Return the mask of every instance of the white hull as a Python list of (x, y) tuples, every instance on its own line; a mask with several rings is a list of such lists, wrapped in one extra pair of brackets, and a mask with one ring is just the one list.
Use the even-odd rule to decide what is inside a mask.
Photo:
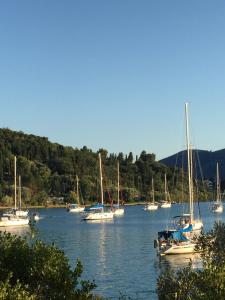
[(124, 208), (116, 208), (113, 212), (113, 214), (119, 216), (120, 215), (124, 215)]
[(214, 205), (212, 208), (213, 212), (215, 212), (219, 213), (223, 212), (223, 205), (221, 204), (217, 205)]
[(161, 203), (161, 208), (170, 208), (171, 207), (171, 203), (163, 203), (162, 205)]
[(3, 217), (11, 217), (15, 216), (22, 217), (27, 217), (28, 215), (28, 210), (24, 211), (26, 210), (18, 210), (12, 209), (12, 210), (4, 212), (3, 215)]
[(2, 217), (0, 220), (0, 227), (17, 226), (24, 226), (29, 225), (29, 219), (27, 218), (21, 218), (13, 217), (15, 218), (6, 217)]
[(100, 220), (109, 219), (113, 219), (113, 213), (111, 212), (90, 212), (85, 214), (84, 213), (83, 219), (86, 220)]
[(23, 217), (27, 217), (28, 215), (28, 210), (16, 210), (16, 216)]
[(152, 204), (147, 205), (144, 209), (145, 210), (151, 210), (149, 211), (157, 210), (158, 209), (158, 205)]
[(169, 255), (184, 254), (196, 253), (195, 248), (196, 244), (191, 242), (181, 242), (183, 243), (174, 244), (167, 246), (163, 247), (159, 250), (159, 254), (162, 255)]
[(200, 220), (196, 220), (192, 223), (193, 229), (193, 231), (197, 231), (202, 229), (203, 227), (203, 222)]
[(75, 208), (71, 208), (70, 207), (69, 212), (75, 213), (79, 212), (77, 213), (82, 212), (83, 212), (85, 208), (86, 207), (77, 207)]

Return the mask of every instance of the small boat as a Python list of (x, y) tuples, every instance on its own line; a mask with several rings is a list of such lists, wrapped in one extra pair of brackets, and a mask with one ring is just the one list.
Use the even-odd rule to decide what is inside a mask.
[(101, 196), (101, 204), (98, 204), (84, 209), (83, 216), (83, 220), (98, 220), (113, 219), (113, 213), (111, 209), (107, 209), (104, 205), (103, 188), (103, 183), (102, 168), (101, 159), (101, 155), (99, 152), (99, 160), (100, 178)]
[(41, 218), (38, 212), (34, 212), (32, 215), (34, 221), (39, 221)]
[(187, 229), (179, 230), (167, 230), (159, 232), (158, 233), (158, 239), (154, 241), (154, 247), (157, 248), (159, 256), (166, 255), (187, 254), (192, 253), (196, 253), (195, 246), (196, 248), (196, 243), (189, 239), (185, 236), (185, 233), (192, 231), (192, 225), (190, 225)]
[(164, 181), (164, 186), (165, 200), (163, 201), (161, 201), (160, 207), (163, 208), (170, 208), (171, 206), (171, 201), (168, 189), (167, 182), (167, 177), (165, 172)]
[(217, 169), (216, 167), (217, 172), (215, 173), (217, 173), (216, 180), (217, 189), (216, 190), (216, 201), (213, 205), (212, 207), (212, 211), (215, 212), (219, 213), (223, 212), (223, 206), (221, 198), (220, 186), (219, 171), (218, 162), (217, 165)]
[(117, 164), (117, 173), (118, 177), (117, 175), (118, 180), (117, 185), (117, 205), (113, 205), (112, 211), (115, 216), (120, 216), (124, 215), (124, 208), (120, 206), (120, 182), (119, 178), (120, 180), (119, 171), (119, 161)]
[[(29, 225), (29, 219), (27, 215), (29, 213), (26, 211), (24, 211), (20, 209), (17, 209), (17, 185), (16, 166), (16, 155), (14, 158), (14, 202), (15, 204), (14, 209), (12, 209), (9, 211), (4, 212), (2, 216), (0, 218), (0, 227), (15, 226), (22, 226)], [(20, 189), (20, 202), (21, 200), (21, 188)], [(20, 186), (21, 187), (21, 183)]]
[(79, 187), (79, 179), (77, 175), (76, 176), (76, 188), (77, 202), (79, 203), (75, 204), (69, 204), (68, 209), (69, 212), (76, 213), (83, 212), (85, 208), (85, 207), (80, 206), (80, 202)]
[(83, 213), (83, 219), (86, 220), (98, 220), (113, 219), (113, 213), (110, 209), (109, 207), (108, 209), (101, 204), (97, 204), (87, 208), (86, 207)]
[(155, 201), (154, 192), (154, 180), (152, 177), (152, 188), (151, 192), (152, 196), (152, 202), (148, 203), (144, 208), (144, 210), (149, 210), (151, 211), (156, 210), (158, 209), (158, 205)]

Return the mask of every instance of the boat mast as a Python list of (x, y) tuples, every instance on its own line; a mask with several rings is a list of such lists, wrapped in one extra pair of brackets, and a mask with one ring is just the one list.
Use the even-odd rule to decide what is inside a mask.
[(189, 131), (189, 126), (188, 109), (188, 103), (185, 103), (185, 108), (186, 126), (186, 133), (187, 151), (188, 169), (188, 174), (189, 192), (189, 197), (190, 221), (191, 223), (193, 220), (193, 184), (192, 179), (193, 181), (192, 174), (192, 150), (190, 146)]
[(120, 196), (119, 194), (120, 190), (120, 184), (119, 169), (119, 160), (117, 163), (117, 173), (118, 177), (116, 178), (118, 178), (117, 189), (118, 202), (118, 206), (119, 208), (119, 204)]
[(103, 206), (103, 184), (102, 169), (101, 159), (101, 155), (99, 152), (99, 161), (100, 175), (100, 179), (101, 193), (101, 202)]
[(19, 209), (21, 210), (22, 205), (21, 204), (21, 177), (19, 174)]
[(154, 180), (152, 176), (152, 192), (153, 202), (153, 206), (155, 203), (154, 190)]
[(218, 161), (217, 164), (217, 176), (216, 180), (217, 184), (217, 193), (216, 202), (220, 202), (221, 201), (220, 190), (220, 183), (219, 176), (219, 172)]
[(164, 175), (164, 185), (165, 197), (165, 201), (167, 201), (167, 183), (166, 172)]
[(76, 189), (77, 197), (78, 205), (80, 205), (80, 202), (79, 199), (80, 201), (79, 196), (79, 179), (77, 175), (76, 176)]
[(17, 207), (17, 202), (16, 204), (17, 200), (17, 192), (16, 177), (17, 177), (16, 174), (16, 156), (14, 156), (14, 199), (15, 211)]

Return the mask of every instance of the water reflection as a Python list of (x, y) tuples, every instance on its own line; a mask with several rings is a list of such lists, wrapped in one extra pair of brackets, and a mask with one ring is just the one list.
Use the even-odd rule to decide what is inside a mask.
[(28, 226), (20, 227), (0, 227), (0, 231), (13, 234), (13, 235), (17, 235), (24, 236), (28, 234), (29, 232), (30, 234), (30, 229), (29, 224)]
[(108, 223), (112, 223), (115, 221), (112, 219), (104, 219), (100, 220), (85, 220), (83, 221), (90, 224), (91, 223), (103, 223), (101, 224)]
[(192, 263), (191, 265), (192, 269), (201, 269), (202, 267), (202, 261), (201, 257), (199, 253), (196, 253), (192, 254), (187, 254), (171, 255), (167, 255), (159, 258), (159, 266), (162, 271), (168, 267), (170, 267), (173, 269), (179, 269), (185, 267), (187, 267), (190, 262)]

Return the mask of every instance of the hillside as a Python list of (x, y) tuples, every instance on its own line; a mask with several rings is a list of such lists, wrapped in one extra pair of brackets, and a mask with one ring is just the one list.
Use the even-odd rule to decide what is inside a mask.
[[(217, 151), (193, 150), (193, 156), (197, 162), (199, 161), (200, 163), (201, 164), (197, 163), (196, 162), (197, 168), (198, 177), (200, 177), (200, 167), (198, 166), (201, 166), (202, 171), (204, 179), (215, 181), (216, 171), (216, 165), (217, 161), (219, 163), (220, 175), (221, 180), (225, 181), (225, 149), (222, 149)], [(186, 151), (182, 151), (163, 159), (159, 161), (166, 165), (171, 167), (175, 167), (176, 166), (180, 168), (183, 167), (186, 171), (187, 159), (187, 155)]]
[[(11, 205), (13, 200), (13, 190), (14, 166), (13, 161), (14, 155), (17, 156), (17, 173), (22, 175), (23, 201), (27, 204), (45, 204), (52, 199), (62, 198), (66, 201), (74, 202), (76, 199), (75, 186), (76, 188), (75, 175), (78, 174), (80, 181), (80, 190), (85, 203), (95, 202), (100, 199), (99, 190), (99, 173), (98, 152), (101, 152), (103, 164), (103, 170), (105, 197), (106, 201), (110, 202), (112, 198), (116, 199), (117, 171), (117, 161), (120, 162), (121, 192), (121, 198), (125, 201), (149, 200), (151, 196), (150, 194), (151, 178), (154, 177), (156, 194), (156, 199), (163, 197), (164, 184), (163, 182), (164, 174), (166, 171), (169, 186), (173, 185), (173, 170), (159, 162), (155, 161), (155, 154), (143, 152), (134, 161), (132, 152), (125, 156), (123, 153), (115, 154), (109, 154), (106, 149), (101, 149), (96, 153), (86, 147), (79, 149), (78, 148), (66, 147), (56, 143), (52, 143), (46, 138), (14, 131), (4, 128), (0, 130), (0, 197), (2, 205)], [(173, 187), (174, 192), (179, 193), (180, 187), (178, 182), (176, 188)]]

